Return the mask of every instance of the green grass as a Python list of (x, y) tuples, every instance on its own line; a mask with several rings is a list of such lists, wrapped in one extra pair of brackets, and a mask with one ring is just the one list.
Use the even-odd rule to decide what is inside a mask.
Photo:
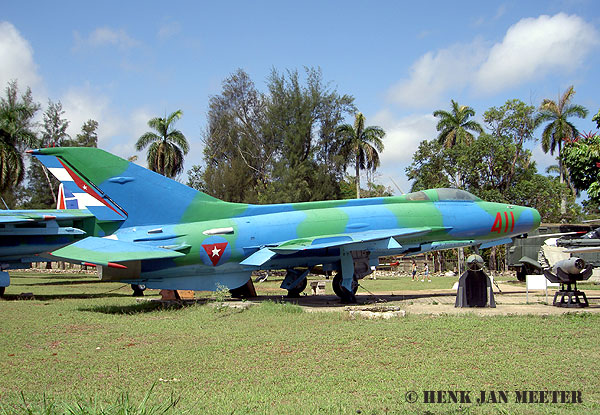
[[(7, 290), (7, 300), (0, 300), (0, 414), (26, 413), (53, 414), (63, 413), (88, 414), (212, 413), (219, 414), (244, 413), (427, 413), (483, 414), (502, 413), (598, 413), (600, 409), (600, 380), (598, 376), (600, 315), (592, 314), (571, 314), (548, 317), (411, 316), (388, 320), (350, 319), (346, 313), (308, 313), (296, 305), (267, 302), (242, 310), (214, 307), (211, 303), (174, 308), (135, 302), (129, 288), (117, 283), (98, 283), (88, 276), (75, 278), (75, 284), (65, 284), (67, 277), (19, 274)], [(490, 404), (486, 405), (422, 404), (423, 390), (532, 390), (582, 390), (583, 404)], [(419, 392), (421, 403), (407, 404), (404, 395), (411, 390)], [(434, 285), (397, 281), (364, 281), (369, 284)], [(34, 300), (17, 300), (20, 292), (34, 292)]]

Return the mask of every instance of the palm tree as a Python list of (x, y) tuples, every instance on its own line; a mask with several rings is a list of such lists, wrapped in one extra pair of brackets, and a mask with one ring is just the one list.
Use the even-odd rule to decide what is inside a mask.
[(432, 114), (440, 119), (437, 124), (436, 129), (440, 132), (437, 139), (441, 143), (445, 145), (445, 147), (450, 148), (457, 144), (468, 144), (474, 141), (473, 135), (470, 131), (482, 133), (483, 129), (480, 124), (475, 121), (467, 119), (474, 116), (475, 112), (473, 108), (466, 106), (460, 106), (456, 101), (451, 100), (452, 107), (451, 112), (440, 110), (436, 111)]
[[(588, 111), (584, 106), (571, 104), (570, 102), (575, 93), (574, 87), (570, 86), (559, 98), (557, 102), (549, 99), (544, 99), (539, 108), (539, 113), (535, 121), (539, 123), (549, 122), (544, 129), (542, 133), (542, 149), (546, 154), (549, 150), (552, 156), (556, 148), (558, 148), (558, 162), (560, 178), (560, 183), (564, 183), (564, 169), (561, 156), (562, 142), (566, 140), (571, 140), (577, 137), (579, 133), (577, 129), (567, 118), (572, 117), (584, 118), (588, 115)], [(561, 195), (561, 214), (566, 214), (566, 199), (565, 195)]]
[(18, 87), (16, 81), (11, 81), (6, 88), (6, 96), (0, 100), (0, 193), (19, 184), (23, 178), (24, 172), (24, 166), (21, 154), (25, 148), (35, 146), (37, 138), (33, 130), (32, 118), (39, 108), (39, 104), (33, 102), (31, 90), (27, 89), (26, 93), (18, 97)]
[(174, 128), (173, 125), (177, 119), (181, 118), (182, 114), (182, 110), (177, 110), (165, 118), (155, 117), (148, 121), (148, 126), (158, 133), (146, 132), (137, 141), (135, 147), (139, 152), (149, 145), (147, 156), (148, 168), (163, 175), (173, 178), (183, 171), (183, 158), (189, 151), (189, 145), (185, 137), (182, 132)]
[(383, 151), (384, 147), (382, 140), (385, 135), (384, 131), (381, 127), (375, 126), (371, 126), (365, 127), (365, 116), (361, 113), (356, 113), (354, 125), (346, 124), (337, 127), (336, 134), (341, 143), (341, 153), (347, 156), (347, 160), (355, 166), (357, 198), (360, 198), (360, 170), (366, 170), (376, 171), (380, 164), (379, 153)]
[[(474, 117), (475, 113), (474, 109), (468, 106), (461, 106), (455, 101), (451, 99), (451, 104), (452, 108), (450, 112), (442, 110), (438, 110), (433, 113), (434, 117), (440, 118), (435, 128), (440, 132), (437, 138), (438, 142), (448, 148), (454, 147), (459, 144), (469, 144), (474, 141), (474, 137), (471, 131), (481, 134), (484, 131), (480, 124), (468, 118)], [(458, 248), (458, 265), (460, 274), (464, 268), (464, 248)], [(462, 176), (457, 172), (456, 182), (458, 187), (462, 187)]]

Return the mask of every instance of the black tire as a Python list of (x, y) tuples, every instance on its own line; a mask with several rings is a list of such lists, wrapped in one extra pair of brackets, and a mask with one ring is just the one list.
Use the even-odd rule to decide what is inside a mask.
[(5, 292), (5, 287), (0, 287), (0, 297), (4, 297), (3, 296)]
[(341, 289), (342, 293), (342, 297), (341, 295), (340, 298), (341, 303), (346, 304), (353, 304), (357, 302), (355, 294), (350, 292), (346, 288), (342, 286)]
[(346, 288), (342, 286), (342, 282), (343, 278), (341, 272), (338, 272), (333, 279), (332, 283), (332, 287), (336, 295), (342, 299), (343, 301), (349, 297), (353, 297), (355, 301), (348, 301), (351, 302), (356, 302), (355, 295), (357, 291), (358, 287), (358, 283), (356, 279), (353, 280), (352, 288), (353, 289), (351, 294)]
[(144, 296), (144, 290), (146, 289), (145, 285), (131, 284), (131, 289), (132, 287), (133, 292), (132, 296), (136, 297), (140, 297)]
[(305, 278), (293, 288), (288, 290), (287, 298), (296, 298), (300, 297), (300, 294), (304, 291), (307, 286), (307, 279)]
[(245, 284), (239, 287), (228, 290), (232, 298), (238, 299), (253, 298), (257, 296), (255, 288), (251, 278), (245, 283)]

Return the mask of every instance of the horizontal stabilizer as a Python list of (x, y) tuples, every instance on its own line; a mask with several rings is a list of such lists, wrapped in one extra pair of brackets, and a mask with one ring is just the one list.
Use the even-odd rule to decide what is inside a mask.
[(87, 262), (99, 265), (108, 266), (109, 263), (115, 263), (129, 261), (145, 260), (169, 258), (174, 258), (184, 256), (186, 254), (166, 249), (158, 248), (138, 243), (120, 241), (112, 239), (93, 237), (89, 237), (82, 240), (52, 252), (50, 255), (74, 262)]
[(15, 224), (22, 223), (33, 222), (36, 220), (26, 215), (23, 215), (0, 214), (0, 224)]
[(91, 213), (85, 210), (46, 210), (48, 211), (40, 210), (8, 210), (0, 213), (0, 224), (13, 224), (28, 223), (48, 221), (57, 220), (57, 221), (83, 219), (87, 217), (94, 217)]

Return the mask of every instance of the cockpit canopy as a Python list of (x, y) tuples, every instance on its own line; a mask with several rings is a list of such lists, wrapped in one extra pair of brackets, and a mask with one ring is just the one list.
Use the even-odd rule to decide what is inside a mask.
[(470, 193), (461, 189), (447, 188), (438, 188), (429, 190), (410, 193), (405, 195), (405, 200), (412, 201), (449, 201), (453, 200), (464, 201), (480, 201), (481, 199)]
[(435, 189), (438, 195), (438, 200), (458, 200), (473, 201), (477, 201), (481, 200), (481, 199), (470, 193), (466, 191), (460, 189), (448, 188), (438, 188), (440, 189)]

